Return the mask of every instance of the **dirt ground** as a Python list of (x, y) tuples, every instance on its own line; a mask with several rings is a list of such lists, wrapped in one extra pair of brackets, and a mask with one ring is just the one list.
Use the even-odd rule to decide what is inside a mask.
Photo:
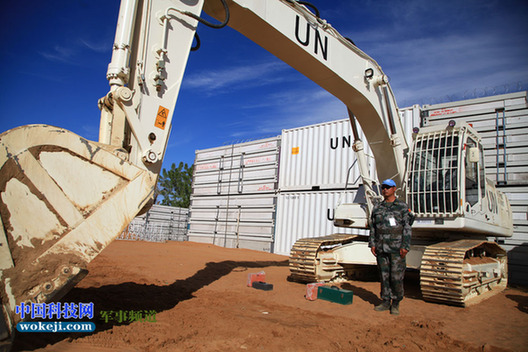
[[(375, 312), (372, 307), (378, 303), (379, 283), (375, 281), (352, 281), (342, 286), (354, 292), (353, 305), (342, 305), (321, 300), (309, 301), (304, 298), (306, 285), (287, 281), (289, 273), (287, 257), (243, 249), (227, 249), (211, 245), (185, 242), (153, 243), (143, 242), (115, 241), (90, 264), (88, 276), (63, 298), (62, 302), (94, 302), (95, 317), (91, 320), (98, 327), (94, 333), (18, 333), (13, 350), (63, 351), (280, 351), (528, 351), (528, 293), (525, 289), (511, 288), (474, 306), (464, 308), (428, 303), (421, 300), (417, 276), (407, 275), (405, 285), (406, 293), (401, 305), (401, 315), (396, 317), (386, 312)], [(115, 319), (105, 323), (101, 314), (108, 311), (155, 311), (155, 322), (139, 321), (118, 323)], [(275, 286), (271, 292), (246, 287), (248, 273), (254, 273), (265, 270), (267, 282)]]

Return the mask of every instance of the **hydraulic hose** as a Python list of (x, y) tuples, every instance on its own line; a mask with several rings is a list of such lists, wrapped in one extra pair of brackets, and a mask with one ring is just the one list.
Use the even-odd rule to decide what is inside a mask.
[(224, 22), (217, 24), (212, 23), (190, 12), (184, 11), (186, 12), (181, 12), (184, 14), (195, 19), (201, 23), (209, 27), (219, 29), (224, 27), (228, 24), (230, 16), (229, 8), (226, 2), (226, 0), (221, 0), (222, 3), (224, 7), (225, 13), (225, 18)]
[(196, 45), (190, 48), (192, 49), (189, 50), (193, 51), (197, 51), (200, 47), (201, 46), (201, 42), (198, 34), (195, 32), (194, 38), (196, 42)]
[(290, 3), (294, 3), (294, 2), (305, 6), (310, 8), (315, 11), (314, 12), (314, 13), (317, 18), (320, 18), (320, 13), (316, 6), (310, 3), (305, 1), (287, 0), (286, 1)]
[(304, 1), (296, 1), (300, 4), (305, 5), (305, 6), (310, 8), (314, 10), (314, 13), (317, 18), (320, 18), (320, 13), (316, 6), (308, 2)]

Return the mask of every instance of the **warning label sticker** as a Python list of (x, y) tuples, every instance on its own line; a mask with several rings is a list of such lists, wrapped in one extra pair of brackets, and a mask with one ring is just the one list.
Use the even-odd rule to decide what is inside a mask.
[(157, 127), (163, 130), (165, 129), (167, 119), (169, 114), (169, 110), (168, 109), (161, 106), (159, 106), (159, 107), (154, 126)]
[(292, 150), (292, 155), (296, 155), (299, 154), (299, 147), (293, 147)]

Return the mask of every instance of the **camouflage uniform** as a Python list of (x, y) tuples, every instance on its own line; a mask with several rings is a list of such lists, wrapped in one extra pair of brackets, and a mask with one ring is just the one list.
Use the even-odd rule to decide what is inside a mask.
[(403, 280), (406, 267), (406, 260), (400, 256), (400, 249), (410, 250), (412, 216), (405, 202), (396, 199), (393, 203), (385, 201), (375, 207), (372, 213), (370, 225), (369, 247), (376, 247), (376, 256), (378, 267), (380, 272), (381, 290), (381, 297), (383, 301), (388, 301), (392, 300), (398, 302), (403, 298), (404, 293), (403, 284)]

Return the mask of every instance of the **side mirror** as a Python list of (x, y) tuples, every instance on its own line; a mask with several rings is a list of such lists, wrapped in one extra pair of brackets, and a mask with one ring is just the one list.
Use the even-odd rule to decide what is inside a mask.
[(472, 147), (470, 148), (469, 148), (467, 157), (469, 162), (472, 163), (478, 163), (480, 159), (480, 152), (478, 147)]

